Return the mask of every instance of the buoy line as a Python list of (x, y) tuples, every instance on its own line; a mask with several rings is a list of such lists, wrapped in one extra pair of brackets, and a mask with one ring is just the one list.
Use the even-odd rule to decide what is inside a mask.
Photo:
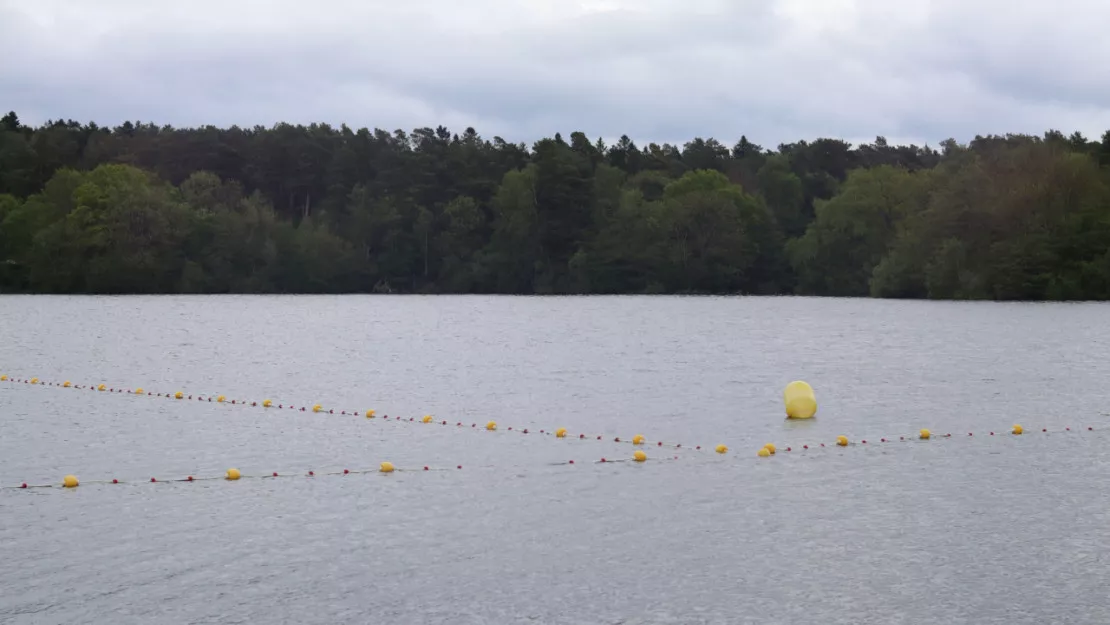
[[(374, 474), (444, 472), (459, 471), (464, 468), (461, 464), (451, 467), (397, 467), (388, 461), (382, 461), (376, 469), (346, 469), (317, 472), (313, 470), (303, 471), (287, 471), (256, 474), (244, 474), (235, 468), (228, 469), (223, 476), (179, 477), (169, 479), (153, 477), (146, 479), (100, 479), (82, 482), (73, 474), (64, 476), (60, 483), (36, 484), (0, 485), (0, 490), (67, 489), (77, 487), (81, 484), (97, 485), (186, 483), (217, 480), (234, 481), (249, 479), (306, 478)], [(757, 457), (768, 458), (790, 452), (800, 455), (809, 452), (842, 448), (876, 448), (895, 443), (925, 443), (934, 439), (949, 440), (975, 438), (975, 432), (955, 437), (950, 433), (935, 436), (929, 430), (921, 430), (916, 436), (882, 437), (873, 440), (861, 439), (857, 442), (850, 441), (846, 436), (838, 436), (835, 443), (811, 445), (806, 444), (799, 447), (788, 446), (780, 450), (774, 443), (767, 443), (757, 451)], [(584, 464), (607, 465), (627, 463), (638, 464), (661, 461), (678, 461), (680, 456), (650, 458), (644, 450), (636, 448), (631, 457), (615, 458), (602, 457), (594, 461), (577, 462), (573, 460), (545, 463), (550, 466), (572, 466)], [(1014, 425), (1010, 430), (998, 432), (990, 431), (979, 439), (997, 438), (1006, 435), (1013, 437), (1031, 435), (1020, 425)], [(1032, 433), (1053, 434), (1092, 432), (1105, 429), (1088, 426), (1084, 428), (1073, 428), (1069, 426), (1061, 430), (1044, 428)], [(498, 469), (497, 465), (487, 465), (479, 468)], [(717, 451), (722, 454), (727, 453), (727, 449)]]
[[(17, 383), (58, 388), (90, 390), (109, 393), (207, 402), (251, 408), (298, 410), (304, 412), (335, 414), (334, 409), (325, 409), (317, 403), (310, 408), (279, 404), (275, 407), (271, 400), (255, 401), (227, 400), (225, 396), (186, 395), (182, 390), (174, 393), (149, 393), (140, 388), (134, 390), (109, 388), (104, 385), (74, 385), (69, 382), (43, 382), (37, 378), (23, 379), (11, 379), (7, 374), (0, 374), (0, 382)], [(781, 452), (806, 453), (825, 449), (878, 447), (895, 443), (920, 443), (936, 439), (951, 440), (954, 436), (949, 432), (942, 435), (933, 433), (926, 428), (912, 435), (884, 436), (853, 441), (844, 435), (837, 436), (834, 442), (786, 446), (781, 451), (774, 444), (769, 443), (758, 449), (756, 455), (761, 458), (770, 458)], [(788, 419), (811, 418), (815, 407), (812, 390), (807, 384), (795, 382), (789, 386), (787, 395)], [(644, 448), (665, 447), (676, 450), (703, 451), (703, 446), (686, 446), (656, 441), (652, 445), (640, 433), (628, 438), (615, 437), (612, 442), (628, 444), (636, 447), (631, 459), (608, 460), (603, 457), (596, 464), (619, 462), (643, 462), (648, 459)], [(980, 430), (980, 438), (988, 438), (998, 435), (1020, 436), (1038, 432), (1016, 424), (1006, 430), (988, 431), (985, 437)], [(382, 420), (406, 423), (449, 425), (447, 420), (436, 421), (431, 415), (426, 415), (418, 421), (413, 417), (406, 418), (383, 415)], [(465, 428), (464, 422), (456, 422), (454, 427), (492, 432), (499, 432), (497, 422), (490, 421), (480, 428), (476, 422)], [(1100, 428), (1088, 426), (1074, 428), (1067, 426), (1062, 429), (1040, 428), (1040, 434), (1092, 431)], [(573, 439), (563, 427), (553, 431), (539, 430), (538, 435)], [(578, 434), (577, 440), (606, 440), (605, 436)], [(338, 475), (375, 472), (370, 470), (345, 471), (334, 473), (323, 473), (319, 475)], [(712, 448), (717, 454), (724, 455), (729, 453), (728, 445), (720, 444)], [(34, 488), (53, 487), (57, 485), (21, 486), (6, 486), (2, 488)], [(361, 412), (341, 410), (338, 414), (355, 416)], [(375, 410), (368, 410), (363, 413), (369, 419), (375, 419)], [(287, 475), (275, 473), (268, 475), (250, 477), (269, 478)], [(966, 436), (958, 436), (954, 438), (975, 438), (975, 432), (967, 432)], [(530, 434), (530, 429), (515, 429), (518, 434)], [(388, 471), (381, 469), (377, 472), (393, 472), (392, 464), (382, 463), (390, 467)], [(191, 477), (168, 481), (197, 481)], [(572, 465), (576, 462), (571, 460), (561, 464)], [(505, 432), (514, 432), (514, 428), (508, 427)], [(317, 475), (310, 471), (309, 476)]]
[[(91, 390), (105, 393), (221, 404), (241, 408), (258, 408), (278, 410), (290, 410), (306, 413), (347, 416), (364, 416), (369, 420), (379, 420), (376, 410), (337, 410), (318, 404), (308, 406), (280, 403), (267, 399), (261, 401), (230, 399), (223, 395), (201, 395), (179, 391), (168, 393), (147, 391), (140, 387), (129, 389), (110, 387), (104, 384), (86, 384), (76, 385), (68, 381), (61, 382), (43, 381), (38, 378), (11, 378), (5, 374), (0, 374), (0, 382), (76, 390)], [(679, 443), (669, 443), (661, 441), (647, 441), (643, 435), (636, 434), (627, 440), (618, 436), (612, 439), (603, 435), (581, 433), (577, 435), (570, 434), (566, 428), (543, 429), (503, 427), (491, 419), (484, 424), (473, 422), (468, 425), (462, 421), (452, 423), (445, 419), (436, 419), (431, 414), (419, 418), (413, 417), (391, 416), (384, 414), (379, 419), (384, 422), (413, 423), (454, 427), (461, 429), (479, 430), (490, 433), (510, 433), (586, 441), (600, 441), (627, 442), (640, 446), (701, 451), (702, 445), (684, 446)]]
[[(0, 490), (69, 489), (82, 485), (101, 485), (185, 483), (220, 480), (228, 481), (288, 478), (307, 478), (372, 474), (454, 472), (462, 470), (464, 465), (456, 465), (452, 468), (426, 465), (422, 467), (397, 467), (389, 461), (382, 461), (376, 469), (348, 469), (324, 471), (288, 471), (254, 474), (243, 474), (238, 468), (230, 468), (221, 476), (190, 476), (165, 479), (154, 477), (143, 479), (100, 479), (82, 482), (73, 474), (64, 476), (60, 483), (37, 484), (0, 485)], [(954, 436), (950, 433), (935, 435), (923, 429), (913, 436), (881, 437), (877, 439), (853, 441), (842, 435), (828, 445), (821, 443), (815, 445), (789, 446), (779, 449), (774, 443), (767, 443), (757, 451), (757, 457), (770, 458), (785, 452), (801, 456), (806, 452), (851, 448), (877, 448), (898, 443), (926, 443), (935, 439), (952, 440), (975, 438), (975, 432), (968, 432), (966, 436)], [(602, 457), (598, 460), (577, 462), (573, 460), (546, 463), (547, 465), (568, 467), (585, 464), (608, 465), (628, 463), (643, 464), (650, 462), (680, 460), (680, 456), (660, 457), (651, 458), (643, 449), (636, 449), (631, 457), (615, 458)], [(1100, 431), (1106, 429), (1089, 426), (1078, 428), (1067, 426), (1061, 429), (1042, 428), (1038, 431), (1028, 431), (1023, 426), (1015, 424), (1011, 429), (1003, 431), (989, 431), (979, 439), (1025, 436), (1040, 434), (1062, 434)], [(497, 469), (497, 465), (487, 465), (478, 468)], [(726, 448), (718, 451), (723, 454), (728, 452)]]
[[(823, 443), (788, 446), (784, 448), (784, 452), (804, 452), (825, 449), (855, 447), (863, 448), (876, 447), (897, 443), (908, 443), (932, 441), (934, 439), (949, 440), (963, 438), (975, 438), (975, 432), (967, 432), (966, 436), (954, 436), (949, 431), (942, 435), (934, 434), (929, 429), (923, 429), (914, 435), (890, 436), (859, 440), (855, 443), (843, 434), (827, 445)], [(1042, 428), (1038, 431), (1026, 430), (1021, 424), (1015, 424), (1007, 430), (987, 431), (985, 438), (1035, 434), (1061, 434), (1075, 432), (1093, 432), (1104, 429), (1087, 426), (1073, 428), (1069, 426), (1059, 429)], [(768, 443), (757, 451), (758, 457), (767, 457), (775, 455), (778, 450), (774, 444)], [(979, 438), (984, 438), (982, 429)]]
[[(397, 467), (391, 462), (383, 460), (376, 469), (348, 469), (324, 471), (275, 472), (256, 474), (245, 474), (236, 468), (230, 468), (221, 476), (204, 476), (198, 477), (191, 475), (169, 479), (153, 477), (146, 479), (102, 479), (82, 481), (74, 474), (65, 475), (59, 483), (31, 484), (25, 482), (18, 485), (2, 485), (0, 489), (11, 490), (21, 490), (67, 488), (76, 488), (81, 485), (106, 485), (187, 483), (222, 480), (227, 481), (325, 477), (376, 474), (450, 472), (463, 470), (463, 465), (457, 465), (453, 468), (424, 466), (420, 468), (407, 468)], [(647, 454), (641, 450), (637, 450), (630, 458), (609, 459), (604, 457), (592, 462), (596, 465), (609, 465), (626, 463), (643, 464), (649, 461)], [(549, 466), (572, 466), (590, 463), (570, 461), (548, 463)], [(678, 455), (671, 458), (651, 459), (652, 460), (679, 460)], [(482, 468), (498, 468), (492, 465)]]

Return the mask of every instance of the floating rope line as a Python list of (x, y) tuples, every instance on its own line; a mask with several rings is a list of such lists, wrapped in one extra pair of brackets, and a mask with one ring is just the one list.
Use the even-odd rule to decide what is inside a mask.
[[(453, 468), (424, 466), (420, 468), (412, 467), (399, 468), (387, 461), (381, 463), (377, 469), (346, 469), (317, 472), (313, 471), (272, 472), (268, 474), (243, 474), (236, 468), (228, 469), (223, 476), (209, 476), (162, 479), (151, 477), (147, 479), (102, 479), (80, 482), (75, 475), (66, 475), (61, 483), (8, 485), (0, 486), (2, 490), (65, 489), (76, 488), (81, 484), (88, 485), (152, 484), (185, 483), (222, 480), (226, 481), (307, 478), (375, 474), (449, 472), (456, 472), (463, 469), (463, 465), (457, 465)], [(861, 439), (857, 442), (850, 441), (846, 436), (839, 436), (835, 442), (828, 445), (821, 443), (816, 445), (788, 446), (780, 450), (772, 443), (765, 444), (756, 454), (762, 458), (769, 458), (784, 453), (802, 453), (837, 448), (877, 448), (898, 443), (926, 443), (935, 439), (952, 440), (975, 438), (975, 432), (968, 432), (966, 436), (954, 436), (950, 433), (935, 436), (927, 430), (921, 430), (916, 436), (882, 437), (873, 440)], [(986, 435), (978, 438), (989, 440), (1006, 436), (1014, 437), (1041, 434), (1047, 435), (1101, 431), (1107, 428), (1089, 426), (1073, 428), (1069, 426), (1059, 429), (1042, 428), (1038, 431), (1028, 431), (1020, 425), (1014, 425), (1009, 431), (988, 431)], [(595, 461), (577, 462), (573, 460), (545, 463), (549, 466), (571, 467), (577, 464), (609, 465), (630, 463), (635, 464), (663, 461), (677, 461), (681, 456), (651, 458), (641, 449), (636, 449), (631, 457), (611, 459), (603, 457)], [(499, 468), (495, 466), (485, 466), (481, 468)]]
[[(349, 416), (363, 415), (369, 420), (377, 420), (377, 410), (337, 410), (318, 404), (309, 406), (281, 403), (268, 399), (262, 401), (230, 399), (223, 395), (205, 395), (182, 392), (167, 393), (146, 391), (142, 387), (131, 389), (108, 387), (104, 384), (73, 384), (69, 382), (41, 381), (38, 377), (13, 379), (6, 375), (0, 375), (0, 382), (4, 382), (65, 389), (88, 390), (107, 393), (222, 404), (245, 408), (258, 408), (280, 410), (290, 410), (307, 413)], [(606, 441), (608, 436), (581, 433), (576, 436), (569, 433), (566, 428), (545, 429), (502, 427), (495, 421), (489, 421), (484, 424), (473, 422), (468, 425), (462, 421), (450, 422), (444, 419), (437, 420), (431, 415), (425, 415), (421, 418), (383, 415), (380, 420), (404, 423), (449, 426), (461, 429), (479, 430), (489, 433), (508, 433), (587, 441)], [(637, 434), (629, 439), (614, 437), (613, 442), (627, 442), (639, 446), (653, 446), (658, 448), (681, 449), (701, 451), (703, 446), (684, 446), (680, 444), (657, 441), (648, 442), (642, 435)]]
[[(964, 436), (954, 436), (950, 433), (935, 435), (930, 430), (922, 429), (915, 435), (904, 435), (866, 439), (861, 439), (857, 442), (853, 442), (846, 436), (838, 436), (836, 440), (828, 445), (824, 443), (806, 444), (799, 446), (787, 446), (781, 451), (790, 452), (800, 452), (817, 451), (824, 449), (854, 447), (862, 448), (877, 447), (898, 443), (924, 443), (935, 439), (948, 440), (963, 438), (975, 438), (975, 432), (969, 432)], [(1076, 427), (1066, 426), (1062, 429), (1042, 428), (1038, 431), (1026, 430), (1021, 424), (1015, 424), (1008, 430), (987, 431), (985, 438), (998, 438), (1004, 436), (1020, 436), (1034, 434), (1064, 434), (1074, 432), (1092, 432), (1106, 428), (1090, 426)], [(773, 456), (779, 451), (774, 444), (768, 443), (758, 450), (757, 455), (761, 457)], [(982, 430), (979, 438), (984, 438)]]
[[(183, 478), (160, 479), (155, 477), (147, 479), (101, 479), (82, 482), (73, 474), (64, 476), (61, 483), (5, 485), (0, 488), (6, 490), (18, 490), (76, 488), (80, 485), (101, 485), (191, 483), (195, 482), (306, 478), (376, 474), (411, 473), (452, 472), (463, 470), (463, 465), (457, 465), (453, 468), (424, 466), (420, 468), (400, 468), (387, 461), (381, 463), (377, 469), (347, 469), (318, 472), (311, 470), (304, 472), (274, 472), (267, 474), (244, 474), (236, 468), (229, 468), (223, 476), (205, 476), (197, 477), (190, 475)], [(645, 453), (639, 450), (630, 458), (612, 459), (602, 458), (592, 463), (596, 465), (629, 463), (638, 464), (647, 463), (649, 459)], [(548, 463), (549, 466), (576, 466), (574, 459), (569, 461)], [(679, 460), (678, 455), (671, 458), (663, 458), (655, 460)], [(577, 464), (591, 464), (585, 461)]]
[[(924, 443), (929, 441), (954, 439), (953, 433), (933, 434), (929, 429), (923, 429), (912, 435), (884, 436), (869, 439), (861, 438), (856, 443), (843, 434), (831, 442), (787, 446), (780, 450), (770, 442), (756, 452), (760, 458), (769, 458), (779, 453), (810, 452), (835, 448), (855, 448), (880, 447), (896, 443)], [(11, 379), (6, 375), (0, 375), (0, 382), (7, 382), (70, 389), (91, 390), (110, 393), (220, 403), (240, 407), (274, 409), (272, 400), (256, 401), (227, 400), (224, 396), (187, 395), (183, 392), (167, 393), (149, 393), (140, 388), (133, 390), (107, 388), (103, 385), (73, 385), (69, 382), (42, 382), (38, 378), (22, 379)], [(677, 450), (702, 451), (701, 445), (691, 447), (657, 441), (650, 443), (638, 433), (629, 439), (614, 437), (613, 442), (633, 445), (636, 449), (631, 460), (609, 460), (602, 458), (597, 464), (632, 461), (642, 462), (648, 458), (642, 448), (663, 447)], [(980, 439), (1005, 436), (1019, 436), (1039, 433), (1035, 430), (1027, 430), (1018, 423), (1007, 430), (980, 432)], [(431, 415), (426, 415), (418, 421), (413, 417), (392, 417), (393, 422), (449, 425), (447, 420), (436, 421)], [(1039, 428), (1041, 434), (1063, 433), (1102, 430), (1093, 426), (1074, 427), (1067, 426), (1062, 429)], [(334, 409), (325, 410), (319, 403), (310, 408), (279, 404), (275, 408), (306, 412), (335, 414)], [(455, 422), (455, 428), (477, 429), (494, 433), (499, 431), (496, 422), (490, 421), (480, 428), (478, 423), (471, 423), (469, 428), (462, 422)], [(563, 427), (553, 431), (539, 430), (538, 435), (573, 439)], [(606, 440), (605, 436), (578, 434), (577, 440)], [(729, 448), (722, 444), (711, 449), (722, 455), (729, 453)], [(527, 435), (531, 430), (508, 427), (505, 431)], [(375, 418), (375, 411), (369, 409), (364, 413), (369, 420)], [(959, 435), (955, 438), (975, 438), (975, 432), (967, 432), (966, 436)], [(343, 411), (341, 415), (359, 415), (359, 411)], [(390, 417), (384, 415), (381, 420), (388, 421)], [(368, 469), (357, 473), (373, 472)], [(573, 461), (561, 464), (574, 465)], [(254, 476), (263, 478), (274, 476)], [(195, 481), (188, 479), (175, 481)]]
[[(433, 467), (426, 465), (421, 468), (411, 467), (400, 468), (387, 461), (381, 463), (377, 469), (347, 469), (318, 472), (313, 470), (273, 472), (266, 474), (243, 474), (236, 468), (228, 469), (223, 476), (208, 476), (161, 479), (154, 477), (146, 479), (101, 479), (82, 482), (86, 485), (150, 484), (183, 483), (222, 480), (229, 481), (326, 477), (373, 474), (450, 472), (463, 470), (463, 465), (459, 464), (452, 469), (448, 467)], [(765, 444), (756, 454), (762, 458), (769, 458), (782, 453), (816, 451), (824, 449), (880, 447), (897, 443), (925, 443), (935, 438), (945, 440), (974, 438), (974, 432), (969, 432), (966, 437), (954, 437), (950, 432), (936, 437), (924, 429), (917, 437), (879, 438), (878, 442), (862, 439), (858, 442), (849, 441), (846, 436), (840, 436), (835, 443), (827, 446), (823, 443), (814, 446), (804, 445), (798, 448), (788, 446), (780, 450), (772, 443)], [(677, 461), (681, 456), (650, 458), (642, 449), (636, 449), (631, 458), (626, 457), (613, 459), (603, 457), (598, 460), (577, 463), (573, 460), (545, 463), (549, 466), (569, 467), (578, 464), (608, 465), (629, 463), (638, 464), (662, 461)], [(61, 483), (8, 485), (0, 486), (0, 490), (65, 489), (75, 488), (82, 484), (75, 475), (66, 475)], [(1090, 432), (1107, 429), (1090, 426), (1083, 428), (1073, 428), (1069, 426), (1062, 430), (1043, 428), (1031, 434), (1054, 434)], [(1029, 435), (1021, 425), (1015, 425), (1009, 432), (991, 432), (979, 438), (989, 440), (993, 437)], [(499, 468), (495, 466), (485, 466), (481, 468)]]

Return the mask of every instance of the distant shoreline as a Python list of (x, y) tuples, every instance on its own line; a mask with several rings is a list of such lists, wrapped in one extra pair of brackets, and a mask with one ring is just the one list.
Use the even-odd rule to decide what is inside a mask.
[(179, 129), (129, 122), (112, 129), (69, 121), (26, 127), (13, 111), (0, 120), (0, 293), (310, 294), (349, 293), (572, 295), (750, 294), (974, 301), (1110, 301), (1110, 131), (1099, 141), (1058, 133), (978, 137), (966, 146), (949, 139), (935, 148), (889, 145), (883, 137), (859, 147), (827, 137), (765, 149), (742, 138), (730, 148), (713, 139), (695, 138), (681, 146), (650, 144), (641, 148), (625, 136), (611, 146), (578, 132), (541, 139), (531, 146), (483, 139), (472, 127), (457, 135), (442, 127), (391, 132), (324, 125)]

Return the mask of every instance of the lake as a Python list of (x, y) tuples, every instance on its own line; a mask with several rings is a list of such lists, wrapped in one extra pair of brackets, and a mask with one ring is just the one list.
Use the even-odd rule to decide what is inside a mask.
[[(164, 394), (183, 393), (183, 399), (4, 381), (0, 388), (0, 623), (378, 623), (489, 624), (912, 623), (1025, 624), (1110, 622), (1110, 557), (1103, 543), (1110, 516), (1107, 385), (1110, 376), (1110, 305), (922, 302), (799, 298), (294, 296), (102, 297), (0, 296), (0, 375)], [(813, 384), (820, 408), (815, 420), (785, 421), (781, 389), (796, 378)], [(634, 434), (646, 436), (647, 463), (630, 462)], [(14, 488), (22, 483), (59, 485), (67, 473), (81, 479), (79, 488)], [(250, 479), (170, 482), (190, 476), (218, 479), (231, 466)], [(779, 449), (771, 459), (755, 455), (769, 441)], [(397, 466), (391, 475), (376, 472), (383, 460)], [(915, 440), (921, 427), (934, 432), (930, 441)], [(268, 398), (275, 408), (241, 406)], [(236, 405), (206, 401), (222, 393)]]

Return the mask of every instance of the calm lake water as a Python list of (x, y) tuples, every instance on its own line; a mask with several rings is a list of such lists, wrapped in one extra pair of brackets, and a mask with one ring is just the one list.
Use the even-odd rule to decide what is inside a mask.
[[(0, 484), (55, 484), (70, 472), (83, 480), (79, 489), (0, 489), (0, 623), (370, 623), (493, 624), (904, 623), (1033, 624), (1110, 622), (1110, 554), (1104, 544), (1110, 520), (1110, 415), (1110, 305), (939, 303), (792, 298), (204, 297), (38, 297), (0, 296), (0, 375), (88, 384), (331, 408), (333, 415), (8, 383), (0, 383)], [(794, 378), (810, 381), (819, 397), (819, 417), (802, 423), (783, 420), (780, 390)], [(278, 472), (288, 478), (149, 484), (149, 478), (220, 477), (229, 466), (253, 476)], [(633, 447), (611, 439), (646, 435), (648, 463), (596, 461), (630, 458)], [(340, 415), (369, 408), (417, 419), (414, 423)], [(321, 472), (372, 469), (388, 459), (402, 471), (328, 477)], [(952, 438), (883, 443), (925, 428)], [(773, 459), (755, 457), (767, 441), (780, 448)], [(538, 434), (559, 427), (571, 431), (566, 441)], [(729, 445), (726, 456), (689, 447)], [(1024, 437), (1007, 434), (1014, 422), (1026, 426)], [(854, 442), (845, 449), (832, 444), (841, 433)], [(449, 426), (418, 423), (426, 413)], [(497, 433), (480, 429), (493, 418)]]

